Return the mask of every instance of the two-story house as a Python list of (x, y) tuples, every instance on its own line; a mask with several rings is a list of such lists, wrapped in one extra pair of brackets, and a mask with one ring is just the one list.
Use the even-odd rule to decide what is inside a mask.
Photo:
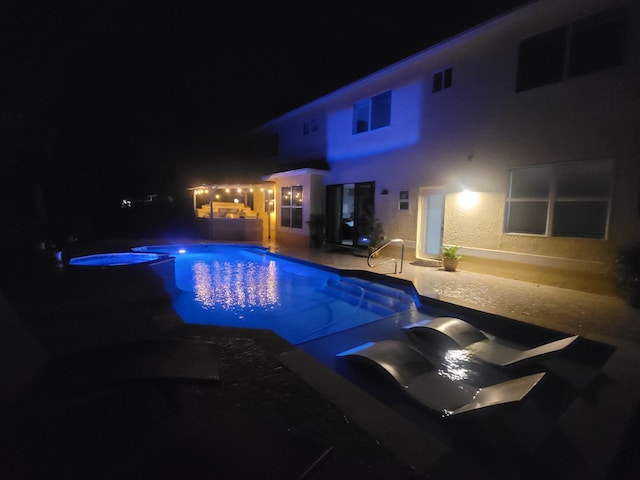
[(276, 159), (288, 169), (264, 177), (275, 185), (275, 236), (280, 244), (308, 245), (310, 214), (325, 214), (327, 244), (356, 246), (363, 243), (363, 215), (374, 211), (388, 239), (402, 239), (409, 254), (424, 260), (439, 258), (443, 245), (461, 245), (467, 267), (489, 272), (492, 268), (511, 269), (514, 278), (526, 270), (547, 273), (561, 284), (582, 288), (579, 283), (604, 277), (619, 247), (640, 239), (640, 2), (625, 0), (538, 0), (495, 18), (261, 125), (252, 135), (268, 148), (261, 154)]

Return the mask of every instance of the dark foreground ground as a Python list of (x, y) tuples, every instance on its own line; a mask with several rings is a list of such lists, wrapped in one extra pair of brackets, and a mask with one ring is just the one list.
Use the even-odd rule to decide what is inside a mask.
[[(585, 341), (575, 355), (548, 364), (557, 373), (532, 402), (496, 415), (483, 414), (468, 422), (448, 423), (432, 415), (414, 422), (414, 407), (401, 414), (380, 402), (270, 332), (184, 325), (171, 308), (171, 301), (160, 278), (142, 270), (126, 277), (105, 275), (100, 271), (78, 276), (44, 258), (28, 255), (10, 259), (2, 276), (2, 351), (1, 446), (0, 478), (22, 479), (131, 478), (265, 479), (538, 478), (640, 478), (636, 455), (640, 426), (637, 346), (618, 339), (613, 344)], [(561, 378), (577, 384), (569, 389)]]

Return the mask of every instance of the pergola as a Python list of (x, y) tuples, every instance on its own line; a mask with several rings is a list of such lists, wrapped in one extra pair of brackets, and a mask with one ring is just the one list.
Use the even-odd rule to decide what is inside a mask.
[[(251, 204), (251, 208), (258, 212), (267, 214), (267, 219), (268, 237), (271, 238), (271, 213), (275, 211), (274, 182), (268, 181), (253, 183), (206, 183), (196, 186), (188, 188), (192, 192), (194, 216), (202, 218), (198, 213), (199, 206), (208, 204), (209, 231), (211, 236), (214, 231), (214, 206), (216, 202), (227, 205), (231, 204), (241, 204), (245, 206)], [(261, 192), (262, 200), (254, 205), (254, 193)], [(223, 220), (241, 220), (236, 218), (229, 218), (225, 219), (215, 218), (216, 222)]]

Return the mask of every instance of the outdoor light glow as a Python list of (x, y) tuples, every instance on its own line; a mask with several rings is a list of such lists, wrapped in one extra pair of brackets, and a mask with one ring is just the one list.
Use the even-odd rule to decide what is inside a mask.
[(218, 194), (216, 194), (215, 197), (216, 199), (220, 199), (220, 195)]
[(327, 117), (326, 132), (327, 151), (326, 155), (329, 163), (357, 158), (366, 160), (367, 156), (404, 149), (419, 142), (421, 133), (419, 126), (425, 122), (423, 108), (423, 92), (424, 88), (421, 81), (416, 81), (399, 85), (393, 89), (393, 100), (391, 108), (392, 123), (389, 127), (376, 129), (356, 135), (352, 134), (353, 109), (350, 105), (336, 110)]
[(230, 193), (230, 189), (228, 188), (226, 188), (225, 191), (226, 193)]
[(178, 250), (178, 254), (179, 253), (183, 254), (186, 253), (186, 250), (182, 248)]
[(237, 204), (238, 202), (239, 204), (239, 200), (236, 198), (234, 198), (233, 202)]
[(478, 201), (478, 196), (477, 192), (473, 192), (467, 189), (459, 194), (458, 200), (458, 204), (463, 208), (471, 208), (477, 205)]

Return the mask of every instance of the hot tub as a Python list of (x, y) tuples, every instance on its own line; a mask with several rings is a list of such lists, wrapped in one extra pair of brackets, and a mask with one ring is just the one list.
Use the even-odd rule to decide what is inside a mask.
[(97, 254), (71, 258), (68, 265), (76, 266), (97, 267), (115, 267), (120, 266), (146, 264), (167, 259), (169, 255), (157, 253), (125, 252), (113, 253)]
[(162, 279), (166, 293), (172, 293), (176, 290), (175, 281), (175, 257), (166, 253), (158, 252), (127, 252), (104, 253), (73, 257), (69, 259), (66, 271), (70, 276), (80, 282), (85, 282), (108, 289), (121, 288), (129, 288), (133, 291), (142, 293), (149, 285), (154, 284), (154, 279)]

